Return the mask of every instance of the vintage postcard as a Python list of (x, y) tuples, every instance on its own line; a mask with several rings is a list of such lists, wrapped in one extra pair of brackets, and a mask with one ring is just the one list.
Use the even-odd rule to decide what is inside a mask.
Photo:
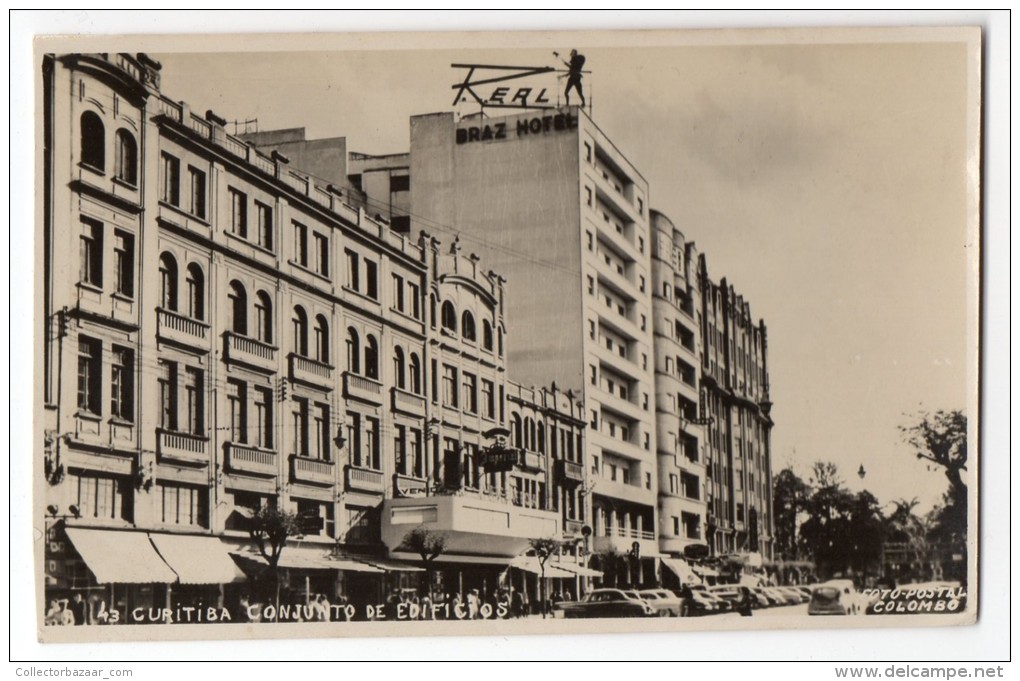
[(45, 642), (956, 625), (977, 621), (981, 37), (979, 28), (932, 29), (291, 35), (41, 38), (36, 41), (37, 127), (34, 518), (38, 636)]

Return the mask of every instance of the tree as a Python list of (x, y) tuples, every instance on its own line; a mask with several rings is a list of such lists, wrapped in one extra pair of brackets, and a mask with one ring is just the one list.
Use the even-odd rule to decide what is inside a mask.
[(969, 454), (967, 435), (967, 417), (959, 410), (946, 411), (940, 410), (933, 414), (921, 412), (915, 416), (916, 422), (899, 428), (903, 438), (915, 451), (916, 458), (942, 468), (949, 483), (942, 505), (932, 517), (932, 525), (929, 537), (951, 553), (962, 556), (957, 568), (951, 571), (952, 575), (962, 581), (966, 581), (967, 546), (968, 490), (963, 478)]
[(424, 571), (429, 598), (433, 601), (432, 585), (433, 563), (446, 549), (448, 538), (446, 534), (427, 529), (422, 524), (406, 533), (399, 549), (419, 554)]
[(844, 572), (850, 563), (847, 541), (850, 531), (851, 517), (853, 509), (853, 497), (840, 480), (836, 466), (831, 463), (818, 461), (812, 468), (811, 486), (813, 490), (805, 506), (807, 518), (800, 528), (800, 533), (812, 555), (819, 573), (830, 576), (838, 572)]
[(559, 552), (562, 542), (553, 538), (535, 538), (530, 540), (530, 546), (538, 559), (540, 567), (541, 577), (542, 617), (546, 618), (547, 602), (545, 570), (546, 563), (549, 557)]
[[(901, 499), (894, 502), (895, 508), (885, 521), (885, 533), (887, 541), (903, 546), (910, 558), (909, 577), (919, 577), (918, 571), (922, 569), (924, 564), (928, 558), (929, 552), (926, 523), (914, 513), (914, 509), (918, 506), (919, 502), (916, 497), (910, 500)], [(904, 577), (908, 575), (897, 574), (896, 577)]]
[(300, 533), (297, 514), (265, 506), (251, 512), (248, 518), (249, 534), (268, 566), (269, 586), (275, 591), (275, 604), (279, 607), (280, 585), (278, 566), (280, 558), (288, 537)]
[(881, 559), (882, 547), (884, 539), (884, 520), (878, 500), (868, 490), (863, 490), (852, 497), (847, 539), (847, 546), (850, 550), (848, 558), (849, 564), (858, 575), (866, 576), (870, 568), (875, 568), (876, 573)]
[(799, 524), (799, 517), (804, 511), (811, 491), (809, 486), (788, 466), (774, 477), (773, 492), (774, 516), (777, 549), (781, 557), (788, 560), (796, 560), (800, 558), (800, 551), (802, 544), (798, 536)]

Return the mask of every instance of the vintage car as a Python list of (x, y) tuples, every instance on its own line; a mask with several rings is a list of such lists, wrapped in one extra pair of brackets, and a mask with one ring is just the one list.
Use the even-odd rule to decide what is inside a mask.
[(639, 591), (638, 595), (656, 610), (657, 615), (663, 617), (680, 617), (683, 603), (682, 599), (677, 596), (667, 589), (649, 589)]
[(859, 613), (860, 608), (858, 595), (852, 581), (840, 579), (817, 584), (812, 587), (812, 595), (808, 607), (808, 615), (854, 615)]
[(562, 602), (555, 604), (554, 609), (562, 612), (564, 618), (609, 618), (632, 617), (650, 617), (658, 614), (655, 608), (638, 596), (637, 592), (618, 589), (596, 589), (585, 596), (581, 601), (573, 602)]

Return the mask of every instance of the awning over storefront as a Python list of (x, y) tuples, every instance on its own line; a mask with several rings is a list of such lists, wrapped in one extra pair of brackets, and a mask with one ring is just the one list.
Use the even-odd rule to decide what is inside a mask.
[(66, 533), (72, 544), (100, 584), (142, 584), (151, 583), (170, 584), (177, 582), (177, 575), (159, 555), (151, 542), (147, 533), (123, 530), (114, 530), (68, 527)]
[[(331, 555), (331, 550), (325, 547), (309, 547), (285, 546), (280, 555), (278, 566), (284, 569), (317, 570), (334, 570), (375, 573), (381, 573), (385, 570), (351, 559)], [(242, 559), (259, 563), (264, 565), (268, 563), (261, 555), (253, 550), (232, 551), (232, 555)]]
[[(439, 564), (458, 564), (492, 565), (496, 566), (507, 567), (511, 558), (495, 556), (484, 556), (457, 554), (442, 554), (435, 558), (433, 562)], [(404, 552), (391, 552), (391, 557), (403, 561), (418, 561), (421, 559), (415, 554)]]
[(224, 584), (244, 581), (244, 575), (229, 555), (229, 547), (215, 537), (207, 536), (183, 535), (152, 533), (149, 537), (163, 559), (177, 575), (181, 584)]
[(378, 558), (371, 556), (353, 555), (350, 558), (384, 570), (388, 572), (397, 572), (401, 571), (408, 572), (424, 572), (424, 569), (419, 565), (420, 561), (416, 563), (385, 559)]
[(663, 557), (661, 560), (664, 565), (677, 576), (682, 584), (699, 584), (702, 580), (697, 575), (687, 561), (680, 559)]
[(573, 563), (565, 562), (557, 562), (552, 565), (558, 569), (569, 572), (577, 576), (585, 577), (602, 578), (603, 572)]
[[(532, 556), (518, 556), (511, 561), (510, 566), (516, 568), (538, 575), (542, 575), (543, 571), (538, 557)], [(556, 563), (550, 561), (545, 564), (544, 571), (544, 576), (548, 578), (566, 578), (573, 579), (576, 575), (574, 573), (558, 568)]]

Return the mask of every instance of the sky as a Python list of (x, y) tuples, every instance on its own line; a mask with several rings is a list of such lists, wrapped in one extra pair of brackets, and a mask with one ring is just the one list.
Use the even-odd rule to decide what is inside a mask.
[(461, 74), (449, 66), (456, 62), (536, 66), (559, 65), (551, 51), (584, 53), (593, 119), (650, 183), (650, 205), (666, 214), (706, 257), (713, 280), (725, 276), (768, 327), (775, 471), (789, 465), (806, 478), (814, 461), (834, 461), (851, 490), (869, 489), (882, 503), (917, 497), (925, 511), (938, 501), (945, 486), (941, 471), (927, 469), (903, 442), (898, 426), (911, 423), (918, 410), (963, 409), (968, 405), (968, 329), (976, 320), (968, 306), (968, 267), (966, 93), (968, 73), (965, 44), (957, 42), (710, 44), (635, 47), (586, 44), (584, 34), (542, 39), (542, 48), (450, 50), (450, 39), (430, 49), (204, 53), (151, 52), (162, 64), (162, 92), (202, 113), (208, 108), (230, 121), (257, 118), (260, 130), (303, 126), (309, 138), (346, 136), (349, 150), (378, 154), (407, 151), (411, 115), (454, 109), (450, 87)]

